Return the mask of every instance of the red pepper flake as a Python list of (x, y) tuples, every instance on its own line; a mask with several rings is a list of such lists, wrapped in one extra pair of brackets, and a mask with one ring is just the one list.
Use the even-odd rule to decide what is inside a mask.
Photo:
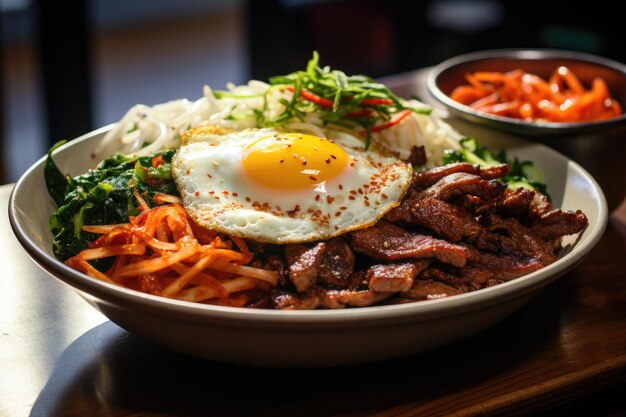
[(207, 174), (207, 177), (210, 179), (214, 178), (209, 174)]
[(340, 190), (344, 190), (342, 189), (344, 188), (342, 184), (339, 184), (338, 187)]
[(309, 179), (313, 181), (317, 181), (317, 178), (316, 177), (311, 175), (310, 177), (309, 175)]
[(343, 206), (342, 207), (341, 205), (340, 210), (347, 210), (347, 207)]
[(338, 217), (341, 215), (341, 212), (339, 211), (335, 213), (335, 216)]
[(355, 200), (355, 197), (351, 195), (347, 197), (351, 200)]
[(303, 157), (301, 157), (300, 160), (302, 165), (305, 166), (307, 165), (307, 160)]
[(238, 195), (238, 193), (234, 192), (231, 194), (235, 197), (239, 196)]
[(365, 206), (369, 207), (370, 205), (369, 201), (365, 200), (364, 202)]
[(186, 175), (189, 175), (190, 174), (190, 170), (188, 168), (186, 171)]
[(359, 194), (364, 194), (363, 190), (360, 188), (357, 190)]
[(327, 195), (326, 200), (328, 204), (330, 204), (334, 201), (334, 197), (330, 196), (332, 195)]
[(364, 200), (369, 200), (369, 197), (368, 196), (364, 196)]
[(251, 200), (250, 197), (245, 197), (245, 201), (248, 202), (252, 201)]
[(320, 196), (318, 193), (315, 197), (315, 201), (319, 201), (320, 200)]
[(350, 190), (350, 194), (355, 195), (358, 193), (354, 190)]
[(330, 164), (331, 162), (330, 158), (326, 158), (325, 161), (326, 164)]
[(279, 161), (281, 164), (284, 163), (284, 159), (280, 159), (280, 161)]
[(223, 195), (228, 196), (230, 194), (229, 191), (226, 190), (222, 192)]
[(219, 196), (217, 196), (213, 197), (217, 200), (220, 200)]
[(381, 196), (383, 199), (387, 199), (389, 197), (384, 193), (382, 193)]
[(151, 163), (152, 167), (156, 169), (160, 166), (164, 164), (165, 162), (162, 156), (160, 155), (156, 157), (154, 157), (152, 158)]
[(353, 161), (350, 165), (351, 167), (355, 167), (356, 163), (354, 162)]
[(209, 195), (210, 193), (211, 195), (214, 194), (214, 191), (209, 191)]
[(200, 192), (199, 191), (195, 191), (194, 195), (196, 196), (194, 197), (198, 197), (200, 194)]
[(300, 206), (298, 205), (296, 205), (293, 210), (291, 210), (287, 211), (287, 215), (290, 217), (294, 218), (296, 215), (299, 210), (300, 212)]
[(333, 159), (337, 159), (337, 157), (335, 155), (331, 154), (330, 153), (330, 157)]

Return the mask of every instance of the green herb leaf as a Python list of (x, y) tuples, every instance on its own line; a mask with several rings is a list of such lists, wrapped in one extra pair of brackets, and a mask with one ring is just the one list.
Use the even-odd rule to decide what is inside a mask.
[[(82, 231), (82, 225), (91, 225), (125, 223), (129, 221), (129, 216), (137, 215), (140, 211), (133, 193), (134, 189), (142, 195), (147, 203), (151, 204), (156, 193), (179, 195), (171, 175), (171, 160), (176, 150), (167, 151), (144, 157), (128, 157), (121, 155), (114, 155), (103, 161), (94, 169), (72, 179), (66, 178), (66, 188), (57, 187), (57, 181), (48, 182), (49, 191), (57, 193), (59, 209), (49, 218), (49, 228), (53, 235), (53, 252), (59, 259), (64, 260), (86, 248), (98, 236)], [(159, 156), (164, 162), (156, 167), (152, 167), (152, 159)]]
[[(370, 77), (363, 75), (346, 75), (343, 71), (333, 70), (329, 67), (319, 67), (319, 53), (315, 50), (304, 71), (296, 71), (289, 74), (270, 77), (269, 82), (272, 88), (289, 88), (293, 93), (292, 99), (288, 101), (283, 99), (278, 101), (285, 107), (284, 112), (276, 116), (269, 116), (266, 103), (263, 110), (255, 113), (259, 127), (278, 127), (297, 119), (303, 120), (309, 112), (317, 112), (324, 123), (352, 129), (361, 129), (365, 137), (365, 148), (369, 147), (372, 136), (372, 127), (389, 120), (397, 113), (407, 109), (401, 99), (394, 94), (383, 84), (376, 82)], [(369, 105), (365, 106), (361, 105), (362, 100), (370, 98), (391, 100), (394, 104)], [(366, 108), (374, 111), (359, 117), (350, 117), (350, 113), (357, 112)], [(417, 114), (430, 114), (431, 108), (410, 109)], [(302, 90), (308, 92), (303, 97)], [(267, 91), (265, 95), (267, 104)]]
[(487, 148), (478, 144), (475, 138), (467, 137), (460, 140), (461, 150), (447, 150), (444, 155), (442, 163), (446, 164), (460, 162), (467, 162), (480, 165), (485, 167), (497, 165), (505, 163), (509, 165), (509, 172), (501, 180), (514, 188), (521, 187), (536, 191), (545, 195), (550, 199), (547, 189), (547, 185), (543, 181), (543, 176), (537, 167), (530, 161), (520, 161), (516, 156), (513, 160), (508, 159), (503, 149), (496, 154)]
[(56, 164), (52, 157), (52, 152), (67, 142), (65, 139), (55, 144), (49, 149), (44, 167), (44, 175), (48, 191), (51, 196), (58, 205), (62, 203), (65, 196), (71, 188), (71, 180), (62, 173)]

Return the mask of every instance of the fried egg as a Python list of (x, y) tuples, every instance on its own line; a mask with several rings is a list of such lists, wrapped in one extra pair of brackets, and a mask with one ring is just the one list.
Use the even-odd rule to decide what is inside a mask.
[(399, 204), (409, 186), (413, 169), (410, 165), (392, 156), (365, 150), (363, 141), (345, 132), (329, 130), (326, 138), (278, 129), (248, 129), (241, 132), (206, 126), (192, 129), (184, 133), (182, 144), (172, 162), (172, 173), (186, 210), (194, 221), (203, 227), (230, 235), (268, 243), (284, 244), (327, 239), (354, 230), (372, 225), (388, 211)]

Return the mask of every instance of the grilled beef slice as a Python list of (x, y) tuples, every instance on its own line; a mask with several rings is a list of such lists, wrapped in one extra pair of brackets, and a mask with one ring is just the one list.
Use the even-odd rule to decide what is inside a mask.
[(350, 234), (352, 248), (356, 251), (377, 260), (394, 261), (410, 259), (435, 258), (444, 263), (448, 263), (460, 267), (464, 266), (472, 251), (468, 248), (426, 235), (408, 232), (400, 227), (382, 220), (373, 226), (355, 231)]

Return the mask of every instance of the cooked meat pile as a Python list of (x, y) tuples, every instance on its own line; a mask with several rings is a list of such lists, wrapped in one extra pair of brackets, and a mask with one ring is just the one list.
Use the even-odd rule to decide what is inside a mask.
[(535, 271), (555, 261), (563, 236), (580, 232), (587, 226), (587, 217), (579, 210), (575, 212), (555, 209), (544, 195), (523, 188), (511, 189), (499, 179), (508, 173), (508, 165), (502, 165), (485, 169), (468, 163), (455, 163), (415, 174), (409, 191), (400, 205), (386, 214), (385, 218), (374, 225), (330, 240), (309, 244), (286, 245), (260, 262), (265, 268), (278, 271), (281, 278), (279, 287), (260, 297), (252, 306), (282, 309), (301, 309), (359, 307), (381, 303), (390, 304), (445, 297), (495, 285)]

